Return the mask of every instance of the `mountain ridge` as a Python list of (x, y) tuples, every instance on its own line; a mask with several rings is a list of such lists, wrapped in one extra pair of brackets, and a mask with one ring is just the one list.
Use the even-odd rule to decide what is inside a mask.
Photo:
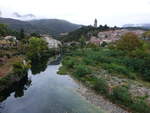
[(4, 18), (0, 17), (0, 23), (2, 23), (7, 24), (9, 28), (14, 30), (19, 31), (21, 29), (25, 29), (23, 30), (27, 33), (31, 33), (36, 32), (42, 34), (49, 34), (54, 35), (59, 34), (65, 32), (69, 32), (74, 30), (80, 28), (81, 25), (71, 23), (71, 22), (65, 20), (57, 19), (37, 19), (25, 21), (20, 20), (16, 19), (8, 18)]
[(122, 26), (126, 28), (127, 27), (137, 27), (141, 28), (150, 29), (150, 23), (145, 23), (141, 24), (126, 24)]

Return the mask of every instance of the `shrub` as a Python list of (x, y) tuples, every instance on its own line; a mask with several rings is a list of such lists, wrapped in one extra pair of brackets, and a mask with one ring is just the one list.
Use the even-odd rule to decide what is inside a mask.
[(74, 58), (69, 57), (65, 57), (62, 63), (64, 65), (68, 68), (73, 68), (73, 67), (75, 63), (76, 62)]
[(24, 70), (25, 69), (24, 64), (20, 62), (17, 62), (13, 64), (13, 69), (14, 73), (21, 74)]
[(103, 94), (108, 94), (108, 85), (105, 79), (101, 78), (100, 78), (98, 79), (97, 79), (94, 85), (94, 89), (98, 92), (102, 93)]
[(75, 65), (74, 67), (75, 71), (75, 75), (82, 77), (83, 76), (91, 73), (92, 72), (90, 68), (89, 69), (86, 65), (80, 64), (79, 65)]
[(143, 76), (144, 80), (150, 81), (150, 70), (149, 69), (145, 69), (144, 74), (143, 72)]
[(73, 56), (83, 56), (83, 51), (79, 50), (74, 50), (76, 51), (72, 52), (73, 54)]
[(131, 108), (135, 111), (139, 113), (149, 113), (150, 112), (150, 108), (146, 102), (143, 101), (145, 100), (138, 99), (133, 101), (135, 102), (129, 107)]
[(104, 49), (102, 52), (102, 55), (110, 57), (114, 57), (123, 56), (125, 55), (125, 52), (121, 51), (122, 50), (110, 49), (106, 49), (108, 50)]
[(60, 70), (56, 73), (62, 75), (63, 75), (67, 74), (67, 70), (65, 66), (62, 66), (58, 69)]
[(119, 103), (120, 104), (124, 103), (123, 104), (128, 106), (131, 104), (132, 104), (132, 100), (131, 95), (126, 87), (123, 87), (122, 86), (114, 88), (112, 93), (111, 96), (114, 101)]
[(101, 45), (101, 47), (105, 47), (107, 44), (107, 42), (103, 41)]
[(95, 62), (91, 59), (86, 57), (86, 58), (83, 59), (83, 62), (87, 65), (95, 65)]
[(124, 66), (112, 63), (113, 64), (102, 64), (102, 65), (104, 68), (105, 69), (109, 71), (111, 74), (112, 72), (122, 74), (129, 75), (129, 70)]

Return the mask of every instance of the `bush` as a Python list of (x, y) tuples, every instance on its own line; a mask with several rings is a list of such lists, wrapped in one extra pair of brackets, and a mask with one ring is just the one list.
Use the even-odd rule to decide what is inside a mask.
[(126, 87), (124, 87), (120, 86), (122, 87), (117, 87), (113, 89), (113, 91), (111, 95), (111, 98), (116, 102), (120, 104), (124, 104), (124, 105), (128, 106), (132, 104), (132, 100), (131, 95)]
[(96, 63), (91, 59), (86, 57), (86, 58), (83, 59), (83, 62), (87, 65), (95, 65)]
[(126, 53), (120, 50), (112, 49), (105, 49), (103, 50), (102, 51), (102, 55), (104, 56), (113, 57), (124, 56), (125, 54)]
[(129, 71), (126, 67), (121, 65), (115, 64), (111, 63), (113, 64), (102, 64), (102, 67), (107, 70), (111, 73), (117, 73), (122, 74), (129, 75)]
[(108, 85), (105, 79), (101, 78), (99, 79), (97, 79), (94, 85), (94, 89), (98, 92), (102, 93), (103, 94), (108, 94)]
[(56, 73), (62, 75), (68, 74), (66, 73), (68, 72), (65, 66), (62, 66), (58, 69), (60, 70)]
[(149, 113), (150, 111), (150, 106), (149, 108), (148, 104), (145, 103), (144, 100), (138, 99), (134, 101), (134, 102), (130, 107), (130, 108), (139, 113)]
[(25, 69), (24, 64), (20, 62), (17, 62), (13, 64), (13, 69), (14, 73), (21, 74), (24, 70)]
[(103, 41), (101, 45), (101, 47), (105, 47), (107, 44), (107, 42)]
[(76, 61), (74, 61), (76, 60), (70, 57), (65, 57), (62, 63), (64, 65), (68, 68), (73, 68), (73, 66), (74, 66)]
[(80, 64), (79, 65), (75, 65), (74, 67), (75, 71), (75, 75), (82, 77), (83, 76), (91, 73), (92, 72), (90, 68), (89, 69), (86, 65)]
[(120, 86), (122, 87), (117, 87), (113, 89), (113, 93), (111, 95), (111, 99), (112, 97), (113, 101), (117, 102), (117, 103), (125, 105), (127, 107), (128, 107), (134, 111), (134, 112), (139, 113), (149, 113), (150, 109), (149, 105), (142, 99), (132, 98), (131, 95), (126, 87), (124, 87)]

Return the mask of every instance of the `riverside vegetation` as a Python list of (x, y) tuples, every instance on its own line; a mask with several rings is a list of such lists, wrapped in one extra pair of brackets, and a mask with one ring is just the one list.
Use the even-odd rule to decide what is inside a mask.
[[(2, 60), (0, 63), (0, 91), (2, 91), (8, 88), (16, 82), (20, 81), (25, 76), (27, 76), (28, 69), (31, 68), (32, 71), (34, 71), (33, 73), (37, 73), (33, 70), (35, 68), (31, 67), (34, 66), (35, 62), (39, 62), (42, 60), (40, 59), (48, 60), (49, 57), (54, 55), (55, 51), (53, 49), (49, 49), (46, 41), (39, 37), (25, 36), (25, 35), (22, 31), (20, 34), (21, 39), (20, 37), (17, 44), (14, 48), (7, 47), (9, 48), (1, 48), (0, 51), (0, 57)], [(3, 36), (11, 35), (9, 34), (13, 32), (9, 32), (11, 31), (5, 25), (1, 24), (0, 25), (0, 34)]]
[[(16, 55), (11, 55), (11, 51), (9, 50), (2, 50), (3, 52), (4, 53), (0, 56), (8, 56), (9, 53), (9, 57), (6, 62), (7, 62), (6, 64), (2, 64), (1, 67), (6, 67), (10, 69), (12, 69), (4, 75), (5, 76), (0, 77), (0, 84), (1, 86), (0, 91), (1, 91), (7, 88), (13, 84), (15, 82), (20, 81), (23, 77), (27, 75), (27, 72), (29, 68), (32, 68), (33, 63), (36, 62), (37, 62), (44, 58), (44, 59), (48, 59), (50, 55), (51, 52), (50, 51), (48, 48), (47, 43), (42, 39), (36, 37), (32, 37), (29, 39), (25, 41), (28, 41), (24, 43), (24, 41), (20, 41), (21, 45), (16, 49), (14, 50)], [(7, 65), (8, 64), (10, 65)]]
[[(80, 45), (72, 45), (69, 50), (67, 47), (67, 51), (64, 55), (64, 57), (62, 62), (62, 66), (60, 67), (59, 74), (70, 74), (74, 77), (86, 84), (86, 85), (94, 90), (98, 93), (103, 94), (104, 96), (108, 98), (115, 103), (129, 110), (130, 111), (137, 113), (149, 113), (150, 111), (150, 106), (146, 100), (149, 96), (150, 95), (139, 96), (135, 96), (130, 90), (130, 86), (132, 83), (128, 82), (128, 80), (135, 81), (142, 81), (142, 83), (146, 83), (149, 84), (150, 78), (150, 49), (149, 42), (145, 42), (141, 40), (139, 40), (137, 36), (135, 34), (131, 33), (126, 33), (128, 34), (123, 35), (121, 39), (118, 41), (114, 43), (108, 44), (107, 46), (103, 47), (99, 47), (95, 45), (91, 44), (87, 44), (85, 43), (83, 37), (80, 41)], [(123, 83), (115, 86), (111, 86), (109, 82), (110, 77), (115, 77), (127, 79), (126, 83), (122, 82)], [(106, 71), (108, 75), (112, 75), (108, 77), (105, 77), (105, 75), (101, 74), (102, 70)]]
[[(10, 58), (8, 58), (13, 60), (7, 62), (11, 63), (10, 64), (10, 67), (13, 68), (12, 71), (5, 76), (0, 78), (0, 81), (1, 87), (3, 83), (6, 87), (7, 85), (5, 84), (12, 84), (10, 83), (14, 80), (17, 80), (17, 76), (18, 77), (22, 78), (21, 77), (27, 74), (28, 67), (29, 69), (30, 67), (32, 71), (34, 71), (32, 67), (32, 66), (36, 66), (34, 64), (38, 62), (41, 62), (42, 59), (47, 59), (47, 61), (50, 56), (53, 56), (55, 51), (51, 49), (48, 48), (47, 44), (43, 39), (36, 37), (31, 37), (31, 38), (19, 42), (21, 43), (17, 50), (15, 50), (16, 53), (17, 54), (13, 56), (9, 55)], [(12, 81), (10, 80), (8, 80), (12, 78)], [(8, 51), (10, 50), (6, 50), (4, 51)], [(5, 56), (5, 54), (2, 55)], [(9, 54), (11, 53), (10, 51)]]

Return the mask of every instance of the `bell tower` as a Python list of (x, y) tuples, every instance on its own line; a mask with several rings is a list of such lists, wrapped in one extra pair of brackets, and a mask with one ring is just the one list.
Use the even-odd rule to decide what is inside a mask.
[(94, 23), (94, 27), (97, 28), (97, 23), (98, 23), (96, 18), (95, 17)]

